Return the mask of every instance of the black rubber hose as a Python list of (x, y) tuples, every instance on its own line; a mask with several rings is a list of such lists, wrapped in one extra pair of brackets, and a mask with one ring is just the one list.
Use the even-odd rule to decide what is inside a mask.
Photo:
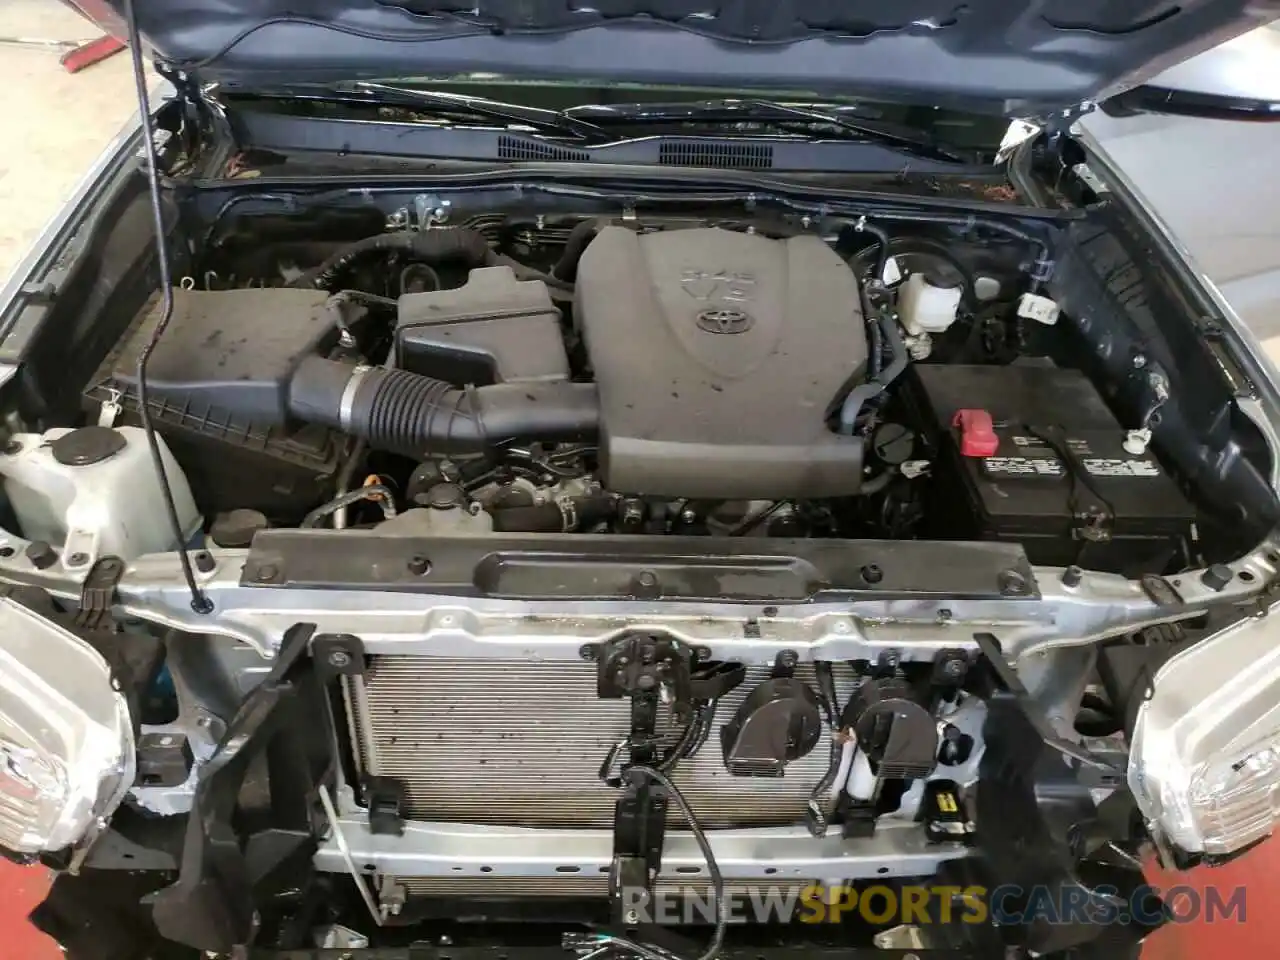
[(419, 231), (400, 231), (372, 236), (345, 247), (330, 256), (317, 267), (301, 274), (290, 286), (328, 288), (333, 286), (341, 274), (358, 259), (376, 253), (402, 253), (413, 260), (433, 262), (458, 261), (468, 268), (488, 266), (509, 266), (520, 280), (541, 280), (556, 288), (572, 288), (570, 284), (521, 263), (496, 251), (481, 232), (463, 227), (435, 228)]
[(868, 342), (868, 372), (867, 379), (873, 381), (878, 380), (883, 364), (883, 338), (880, 324), (874, 316), (865, 316), (864, 320)]
[(524, 440), (569, 441), (593, 439), (598, 429), (599, 406), (595, 385), (557, 381), (491, 385), (463, 390), (441, 381), (395, 369), (357, 366), (310, 356), (301, 363), (290, 384), (289, 411), (300, 420), (325, 425), (363, 438), (373, 449), (420, 458), (427, 453), (480, 454), (503, 442)]
[(358, 259), (376, 253), (402, 252), (419, 259), (431, 261), (460, 261), (471, 268), (499, 263), (498, 255), (481, 232), (464, 228), (435, 228), (421, 231), (402, 231), (380, 234), (362, 239), (335, 252), (318, 266), (298, 277), (291, 286), (328, 288), (335, 282), (340, 274)]
[(599, 224), (592, 220), (584, 220), (576, 225), (568, 236), (561, 256), (551, 271), (552, 276), (570, 283), (575, 280), (578, 263), (585, 249), (595, 237), (599, 229)]
[[(839, 415), (839, 428), (841, 433), (852, 434), (859, 414), (866, 403), (883, 393), (892, 382), (906, 369), (909, 357), (906, 345), (898, 328), (898, 324), (886, 310), (879, 313), (879, 327), (884, 341), (890, 348), (891, 359), (887, 366), (880, 372), (877, 378), (854, 387), (843, 401)], [(869, 315), (872, 308), (864, 289), (863, 294), (864, 311)]]
[(854, 232), (869, 234), (877, 240), (877, 254), (873, 276), (876, 283), (883, 283), (885, 270), (889, 254), (891, 241), (890, 236), (885, 230), (864, 220), (860, 220), (854, 224)]
[(588, 529), (613, 515), (615, 507), (613, 498), (606, 496), (569, 497), (564, 501), (555, 501), (543, 504), (502, 507), (495, 507), (489, 511), (493, 521), (493, 529), (497, 532), (557, 533)]

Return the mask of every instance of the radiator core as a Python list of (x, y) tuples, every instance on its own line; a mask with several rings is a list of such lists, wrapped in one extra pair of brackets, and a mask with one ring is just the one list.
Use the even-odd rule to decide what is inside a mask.
[[(596, 666), (588, 662), (384, 655), (373, 657), (363, 680), (348, 681), (347, 695), (359, 759), (366, 774), (396, 778), (406, 787), (406, 819), (458, 823), (557, 828), (611, 828), (617, 791), (599, 782), (598, 771), (610, 748), (628, 733), (630, 705), (628, 700), (602, 700), (596, 697)], [(809, 793), (827, 771), (830, 750), (827, 732), (812, 753), (788, 766), (784, 778), (732, 777), (723, 766), (719, 734), (750, 691), (771, 674), (768, 666), (751, 667), (746, 681), (721, 701), (712, 733), (696, 756), (680, 762), (672, 776), (705, 829), (794, 825), (803, 821)], [(852, 669), (838, 663), (833, 665), (840, 702), (845, 702), (855, 683)], [(663, 707), (658, 727), (673, 742), (681, 733)], [(812, 666), (802, 666), (795, 675), (816, 687)], [(682, 819), (674, 803), (668, 812), (672, 824)]]

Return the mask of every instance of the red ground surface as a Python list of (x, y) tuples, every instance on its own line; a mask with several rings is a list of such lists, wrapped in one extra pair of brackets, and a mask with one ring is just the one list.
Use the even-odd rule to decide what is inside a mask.
[[(1199, 870), (1184, 874), (1151, 873), (1151, 881), (1166, 890), (1182, 884), (1201, 892), (1213, 886), (1226, 895), (1239, 886), (1246, 889), (1245, 923), (1199, 921), (1166, 926), (1155, 934), (1144, 947), (1143, 960), (1215, 960), (1220, 957), (1235, 960), (1280, 956), (1277, 936), (1280, 932), (1280, 911), (1274, 906), (1280, 877), (1280, 840), (1269, 841), (1232, 864), (1211, 870)], [(47, 872), (37, 868), (20, 868), (0, 861), (0, 960), (61, 960), (62, 954), (55, 944), (30, 926), (25, 918), (32, 907), (42, 899), (49, 883)]]

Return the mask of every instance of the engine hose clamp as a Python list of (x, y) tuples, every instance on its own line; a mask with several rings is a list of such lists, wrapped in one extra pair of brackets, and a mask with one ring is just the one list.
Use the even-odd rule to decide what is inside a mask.
[(619, 773), (615, 776), (613, 772), (615, 765), (618, 765), (619, 759), (624, 750), (630, 750), (630, 738), (623, 738), (615, 743), (608, 752), (598, 772), (598, 777), (601, 783), (612, 788), (620, 788), (622, 783), (621, 775), (623, 768), (619, 765)]
[(354, 402), (360, 385), (365, 377), (373, 368), (368, 365), (356, 365), (353, 370), (345, 386), (340, 400), (339, 413), (340, 426), (345, 430), (351, 431)]
[(829, 826), (829, 821), (817, 798), (809, 798), (806, 807), (806, 827), (813, 838), (826, 836)]
[(566, 533), (571, 532), (577, 528), (579, 518), (576, 507), (571, 498), (567, 496), (562, 496), (555, 501), (560, 511), (562, 518), (562, 532)]

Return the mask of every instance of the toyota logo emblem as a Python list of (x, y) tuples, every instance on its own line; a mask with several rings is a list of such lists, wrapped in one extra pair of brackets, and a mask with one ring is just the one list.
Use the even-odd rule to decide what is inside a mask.
[(697, 323), (700, 329), (713, 334), (732, 335), (744, 333), (753, 326), (753, 320), (751, 316), (743, 311), (730, 309), (709, 309), (700, 312), (697, 316)]

